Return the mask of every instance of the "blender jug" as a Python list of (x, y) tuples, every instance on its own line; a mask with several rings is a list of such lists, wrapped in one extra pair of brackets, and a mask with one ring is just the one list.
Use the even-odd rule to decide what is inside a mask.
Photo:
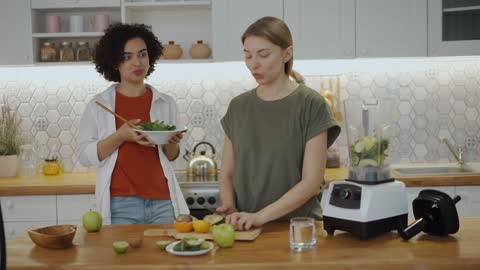
[(350, 166), (349, 171), (349, 180), (367, 184), (371, 184), (391, 180), (389, 161), (389, 153), (392, 134), (392, 127), (391, 123), (393, 116), (392, 111), (396, 108), (394, 100), (384, 99), (370, 99), (368, 100), (345, 100), (344, 105), (346, 132), (349, 151)]

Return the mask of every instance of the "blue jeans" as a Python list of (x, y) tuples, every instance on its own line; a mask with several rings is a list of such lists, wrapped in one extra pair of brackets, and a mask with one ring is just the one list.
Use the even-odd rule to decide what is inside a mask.
[(137, 196), (129, 196), (127, 197), (111, 197), (111, 224), (172, 224), (175, 218), (172, 204), (170, 200), (145, 199)]

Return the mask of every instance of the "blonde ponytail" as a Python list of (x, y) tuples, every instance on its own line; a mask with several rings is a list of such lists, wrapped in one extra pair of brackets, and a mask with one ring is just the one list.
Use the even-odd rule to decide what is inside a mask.
[(297, 83), (301, 84), (305, 84), (305, 80), (303, 76), (299, 73), (296, 71), (292, 69), (290, 73), (290, 75)]

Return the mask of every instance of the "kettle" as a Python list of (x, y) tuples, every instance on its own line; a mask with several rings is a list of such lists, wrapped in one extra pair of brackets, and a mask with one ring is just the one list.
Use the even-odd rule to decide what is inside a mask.
[[(187, 150), (183, 157), (188, 163), (187, 168), (187, 175), (191, 177), (192, 176), (217, 176), (217, 165), (215, 159), (215, 149), (211, 143), (205, 142), (201, 142), (196, 144), (194, 148), (192, 153)], [(196, 151), (199, 145), (208, 145), (211, 149), (212, 155), (210, 156), (206, 155), (206, 151), (202, 150), (198, 155)]]

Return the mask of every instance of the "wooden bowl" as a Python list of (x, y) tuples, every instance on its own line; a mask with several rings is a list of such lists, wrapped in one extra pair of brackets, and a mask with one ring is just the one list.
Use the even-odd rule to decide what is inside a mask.
[(77, 229), (75, 225), (54, 225), (56, 226), (51, 226), (34, 229), (29, 230), (28, 234), (32, 241), (39, 246), (46, 248), (55, 249), (64, 249), (72, 246), (73, 245), (72, 241)]

